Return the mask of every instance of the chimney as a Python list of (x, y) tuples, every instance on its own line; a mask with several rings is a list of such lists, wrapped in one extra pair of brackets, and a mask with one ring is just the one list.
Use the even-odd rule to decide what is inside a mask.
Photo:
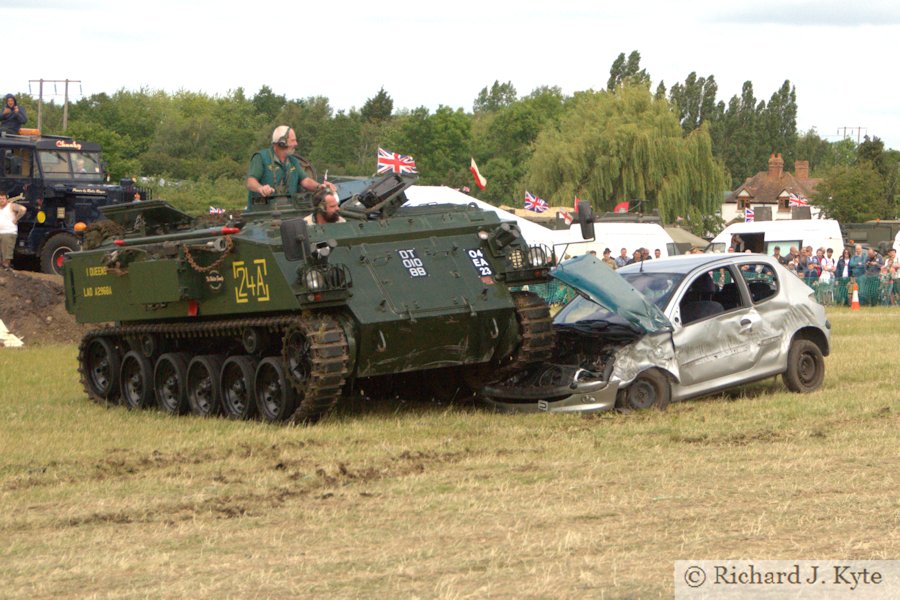
[(776, 155), (773, 152), (768, 161), (768, 177), (771, 179), (780, 179), (783, 172), (784, 162), (780, 153)]
[(795, 163), (795, 177), (800, 180), (805, 180), (809, 178), (809, 162), (805, 160), (796, 160)]

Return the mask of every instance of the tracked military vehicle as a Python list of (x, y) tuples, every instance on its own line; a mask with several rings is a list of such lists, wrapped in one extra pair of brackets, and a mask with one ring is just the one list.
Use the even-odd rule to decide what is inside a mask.
[(545, 280), (554, 261), (552, 248), (527, 245), (516, 226), (474, 206), (445, 205), (402, 207), (411, 179), (391, 174), (372, 181), (339, 184), (344, 223), (312, 224), (313, 202), (311, 196), (260, 198), (238, 219), (214, 227), (202, 226), (162, 201), (139, 202), (104, 209), (109, 221), (89, 249), (69, 255), (64, 268), (67, 309), (81, 322), (114, 322), (85, 336), (79, 349), (79, 369), (85, 390), (93, 400), (136, 408), (155, 405), (167, 412), (310, 423), (327, 413), (345, 393), (387, 375), (429, 372), (453, 375), (454, 381), (487, 382), (550, 356), (554, 340), (547, 306), (537, 295), (514, 289)]

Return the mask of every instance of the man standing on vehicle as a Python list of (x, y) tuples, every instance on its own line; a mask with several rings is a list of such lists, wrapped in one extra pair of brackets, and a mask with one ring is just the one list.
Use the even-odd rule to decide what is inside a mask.
[(2, 112), (0, 112), (0, 131), (12, 134), (18, 134), (21, 127), (27, 120), (27, 116), (24, 108), (19, 106), (13, 94), (7, 94), (4, 101)]
[(10, 202), (8, 196), (5, 192), (0, 192), (0, 266), (7, 269), (11, 267), (11, 262), (14, 253), (17, 236), (17, 224), (20, 218), (25, 214), (26, 210), (24, 206)]
[(302, 188), (308, 191), (314, 191), (327, 188), (336, 191), (335, 187), (330, 181), (320, 184), (306, 174), (301, 165), (299, 159), (292, 154), (297, 146), (297, 139), (294, 130), (288, 126), (284, 125), (275, 128), (272, 135), (272, 147), (256, 152), (251, 158), (246, 185), (248, 192), (248, 208), (252, 207), (253, 199), (257, 197), (267, 197), (273, 194), (295, 194)]

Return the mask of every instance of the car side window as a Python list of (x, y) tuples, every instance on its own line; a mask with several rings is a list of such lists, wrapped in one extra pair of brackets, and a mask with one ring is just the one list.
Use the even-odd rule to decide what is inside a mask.
[(775, 296), (778, 292), (780, 284), (778, 277), (770, 265), (762, 263), (756, 263), (749, 262), (740, 265), (740, 272), (748, 288), (753, 304), (757, 304)]
[(724, 312), (722, 304), (716, 301), (717, 286), (713, 276), (714, 272), (705, 272), (695, 277), (689, 284), (679, 304), (679, 310), (682, 325), (686, 326), (692, 323)]
[(721, 304), (724, 312), (746, 307), (746, 302), (738, 287), (735, 274), (732, 267), (726, 267), (717, 270), (717, 290), (714, 295), (713, 300)]

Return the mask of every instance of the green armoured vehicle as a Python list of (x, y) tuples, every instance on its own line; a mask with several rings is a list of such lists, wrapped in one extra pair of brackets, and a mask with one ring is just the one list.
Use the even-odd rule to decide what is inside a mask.
[[(86, 393), (98, 402), (121, 402), (130, 408), (158, 405), (164, 412), (248, 418), (257, 414), (266, 421), (314, 422), (334, 406), (341, 396), (390, 375), (428, 372), (429, 381), (488, 381), (550, 356), (554, 340), (547, 306), (537, 295), (513, 289), (545, 280), (554, 261), (552, 249), (527, 245), (516, 226), (474, 206), (444, 205), (401, 207), (413, 179), (390, 174), (374, 180), (338, 184), (345, 222), (318, 225), (303, 219), (314, 210), (310, 195), (260, 199), (236, 221), (205, 228), (163, 201), (139, 202), (104, 209), (108, 223), (88, 233), (84, 251), (70, 254), (64, 268), (67, 309), (82, 323), (115, 323), (85, 335), (80, 347), (79, 368)], [(590, 217), (586, 206), (582, 216), (588, 233)]]

